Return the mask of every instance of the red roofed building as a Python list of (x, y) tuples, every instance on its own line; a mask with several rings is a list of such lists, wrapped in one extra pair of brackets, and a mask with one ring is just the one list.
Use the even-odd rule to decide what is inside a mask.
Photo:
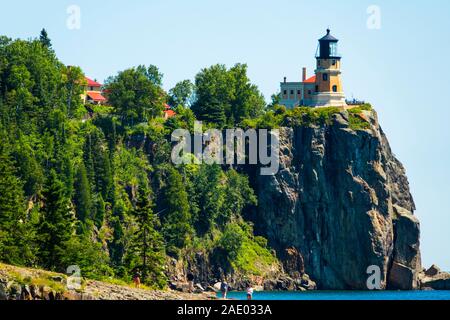
[(85, 94), (87, 94), (87, 100), (96, 103), (102, 103), (106, 102), (106, 98), (99, 92), (91, 91), (89, 91)]
[(289, 108), (293, 108), (293, 107), (310, 105), (312, 97), (312, 95), (315, 91), (316, 75), (307, 78), (307, 72), (306, 68), (303, 68), (302, 75), (302, 82), (288, 82), (285, 77), (284, 80), (280, 85), (281, 89), (281, 99), (280, 104), (284, 105)]
[(103, 104), (107, 102), (107, 99), (103, 96), (102, 91), (102, 84), (99, 83), (87, 77), (85, 77), (86, 82), (85, 93), (83, 97), (84, 103), (99, 104)]
[(87, 81), (87, 85), (88, 91), (100, 91), (102, 86), (103, 85), (87, 77), (85, 77), (86, 81)]
[(176, 112), (172, 110), (170, 106), (166, 104), (165, 107), (164, 113), (164, 117), (166, 120), (176, 115)]
[(311, 77), (304, 81), (304, 83), (315, 83), (316, 81), (316, 77), (315, 75)]

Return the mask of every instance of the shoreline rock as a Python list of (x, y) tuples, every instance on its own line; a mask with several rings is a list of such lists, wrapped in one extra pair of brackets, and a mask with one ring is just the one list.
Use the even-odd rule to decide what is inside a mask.
[[(103, 300), (216, 300), (215, 294), (210, 292), (192, 293), (186, 293), (170, 290), (164, 291), (140, 289), (129, 286), (125, 286), (92, 280), (85, 280), (80, 290), (70, 290), (65, 287), (66, 276), (64, 275), (37, 269), (17, 267), (3, 264), (0, 263), (0, 300)], [(32, 282), (45, 282), (48, 284), (37, 285)]]

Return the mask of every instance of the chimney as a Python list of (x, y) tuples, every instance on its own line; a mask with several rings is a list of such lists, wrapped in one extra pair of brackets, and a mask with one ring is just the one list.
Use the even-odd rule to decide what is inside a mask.
[(302, 70), (302, 82), (305, 82), (306, 81), (307, 73), (307, 69), (304, 67)]
[(284, 77), (284, 83), (288, 82), (287, 81), (287, 77)]

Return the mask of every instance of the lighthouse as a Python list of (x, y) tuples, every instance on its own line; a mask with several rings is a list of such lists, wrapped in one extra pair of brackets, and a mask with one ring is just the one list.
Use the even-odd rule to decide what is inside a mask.
[(341, 107), (346, 106), (345, 96), (343, 92), (341, 80), (341, 57), (338, 52), (338, 42), (339, 40), (332, 36), (328, 28), (326, 35), (319, 40), (319, 44), (316, 55), (317, 63), (315, 73), (315, 85), (314, 92), (311, 96), (311, 105), (315, 107), (321, 107), (332, 106)]

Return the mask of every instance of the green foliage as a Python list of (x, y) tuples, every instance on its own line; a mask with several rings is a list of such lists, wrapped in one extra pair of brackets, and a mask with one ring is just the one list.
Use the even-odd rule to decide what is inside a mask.
[(267, 240), (261, 237), (254, 237), (251, 226), (245, 223), (236, 223), (234, 222), (227, 225), (220, 239), (219, 238), (216, 254), (217, 259), (217, 252), (220, 252), (225, 256), (227, 264), (224, 265), (234, 271), (244, 275), (263, 275), (268, 273), (277, 268), (277, 258), (267, 249)]
[[(240, 125), (245, 128), (266, 128), (268, 129), (277, 128), (281, 126), (307, 126), (330, 125), (334, 115), (343, 112), (342, 108), (334, 107), (322, 107), (318, 108), (304, 107), (298, 107), (288, 110), (283, 106), (275, 105), (269, 108), (265, 113), (257, 118), (248, 118), (243, 120)], [(364, 111), (370, 111), (373, 109), (369, 103), (361, 106), (349, 109), (348, 108), (349, 118), (349, 127), (356, 130), (369, 128), (370, 124), (359, 116)]]
[(349, 127), (353, 130), (365, 130), (370, 128), (370, 124), (367, 120), (367, 118), (363, 115), (364, 111), (371, 111), (373, 107), (369, 104), (365, 104), (360, 106), (359, 106), (348, 110), (349, 114)]
[[(40, 39), (30, 41), (16, 40), (12, 41), (2, 36), (0, 43), (0, 74), (1, 84), (0, 99), (3, 103), (2, 120), (10, 123), (17, 123), (21, 128), (28, 131), (38, 126), (42, 128), (52, 110), (59, 109), (66, 113), (82, 101), (78, 94), (82, 88), (82, 83), (76, 80), (80, 78), (80, 70), (75, 68), (71, 71), (57, 60), (54, 53), (47, 45), (43, 45)], [(71, 100), (71, 105), (67, 104)]]
[(204, 69), (197, 75), (195, 81), (196, 93), (196, 101), (192, 104), (192, 109), (198, 119), (204, 121), (212, 123), (221, 128), (225, 126), (232, 126), (247, 118), (253, 118), (259, 116), (265, 107), (265, 102), (263, 97), (256, 86), (250, 83), (247, 73), (247, 66), (242, 64), (237, 64), (229, 70), (223, 65), (214, 65), (209, 68)]
[(74, 223), (72, 213), (69, 206), (69, 200), (64, 194), (63, 183), (59, 180), (55, 171), (51, 170), (43, 195), (44, 199), (44, 205), (42, 209), (42, 214), (38, 229), (39, 250), (38, 255), (40, 263), (48, 269), (59, 271), (65, 271), (66, 266), (63, 262), (63, 258), (65, 254), (67, 244), (71, 237), (74, 231), (73, 227)]
[(192, 235), (191, 218), (189, 207), (188, 196), (181, 176), (177, 170), (170, 166), (167, 170), (166, 184), (162, 191), (163, 193), (163, 212), (161, 213), (163, 226), (162, 230), (166, 243), (167, 253), (178, 255), (179, 250), (188, 244)]
[(107, 253), (102, 248), (101, 243), (93, 242), (88, 236), (73, 236), (64, 243), (64, 253), (61, 258), (61, 265), (67, 267), (72, 265), (76, 265), (80, 267), (82, 276), (91, 279), (101, 279), (104, 277), (112, 276), (114, 273), (112, 269), (108, 264), (109, 260)]
[(34, 252), (32, 244), (34, 236), (33, 227), (31, 222), (27, 217), (25, 213), (25, 198), (23, 194), (22, 183), (15, 175), (14, 165), (4, 149), (4, 144), (0, 148), (0, 259), (8, 263), (17, 264), (24, 264), (32, 262)]
[(130, 240), (131, 243), (127, 252), (125, 259), (128, 270), (140, 270), (142, 274), (142, 282), (150, 286), (160, 289), (165, 287), (167, 280), (163, 267), (165, 260), (165, 255), (164, 242), (163, 238), (156, 228), (160, 227), (160, 222), (158, 218), (153, 212), (153, 205), (150, 200), (148, 192), (144, 191), (140, 191), (138, 199), (132, 214), (136, 220), (136, 229)]
[(333, 115), (341, 112), (341, 109), (336, 107), (324, 107), (318, 108), (303, 107), (299, 108), (295, 108), (289, 113), (287, 115), (295, 125), (311, 126), (312, 125), (330, 125)]
[(161, 86), (162, 76), (159, 72), (156, 67), (152, 66), (148, 68), (144, 66), (138, 66), (138, 67), (119, 72), (117, 76), (109, 78), (106, 82), (105, 86), (108, 93), (108, 98), (109, 102), (115, 110), (116, 114), (121, 118), (122, 122), (128, 125), (132, 125), (140, 122), (144, 122), (154, 117), (161, 115), (164, 107), (164, 102), (165, 96)]
[(365, 130), (370, 128), (370, 123), (366, 120), (363, 118), (362, 118), (360, 114), (355, 114), (351, 113), (350, 115), (349, 113), (349, 128), (353, 130)]
[(91, 213), (93, 209), (92, 197), (91, 192), (91, 187), (87, 175), (86, 169), (83, 162), (79, 166), (77, 172), (77, 176), (75, 182), (75, 194), (74, 201), (78, 220), (83, 223), (87, 223), (87, 219), (92, 219)]
[(49, 39), (47, 31), (44, 29), (42, 29), (40, 35), (39, 40), (42, 44), (44, 46), (48, 48), (50, 48), (52, 47), (51, 40)]
[(169, 103), (171, 106), (178, 107), (176, 106), (188, 107), (191, 105), (193, 97), (194, 91), (194, 86), (190, 80), (185, 80), (176, 84), (175, 87), (169, 90)]
[(196, 120), (195, 116), (193, 112), (190, 108), (185, 107), (181, 105), (177, 105), (179, 107), (175, 108), (176, 116), (169, 118), (164, 124), (165, 128), (170, 132), (172, 132), (177, 129), (186, 129), (193, 133), (194, 129), (194, 123)]

